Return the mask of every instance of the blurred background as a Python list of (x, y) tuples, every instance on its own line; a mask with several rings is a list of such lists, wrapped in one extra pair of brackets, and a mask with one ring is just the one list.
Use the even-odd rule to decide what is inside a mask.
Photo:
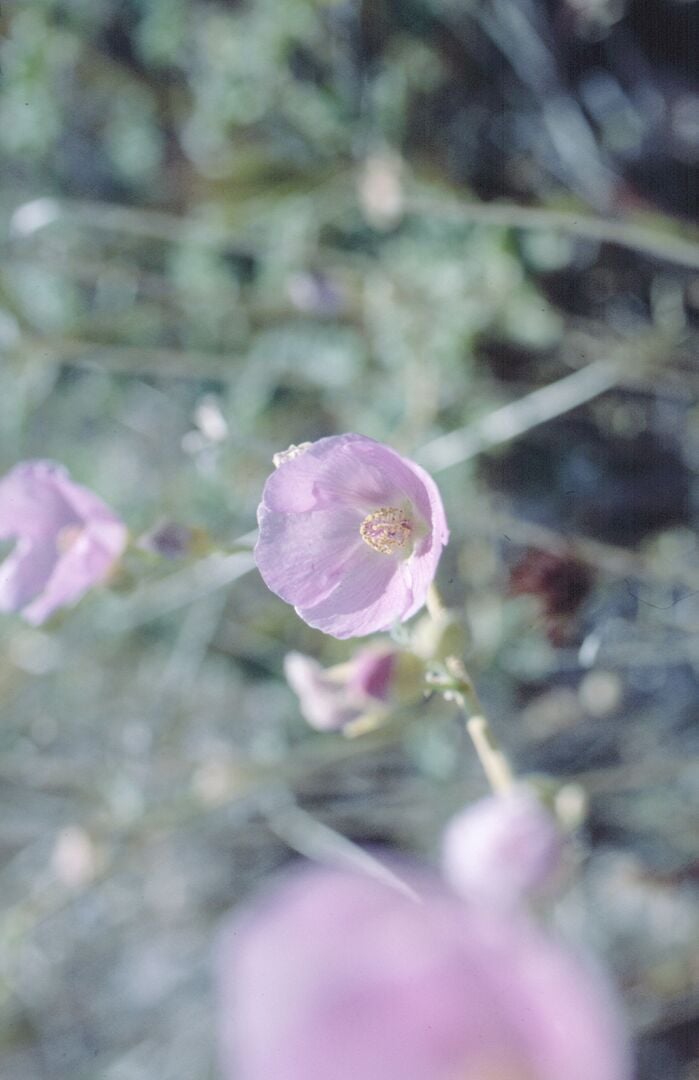
[(311, 846), (317, 822), (360, 842), (384, 842), (432, 859), (443, 821), (486, 788), (453, 708), (434, 699), (404, 711), (388, 729), (354, 741), (310, 732), (281, 673), (284, 653), (297, 648), (330, 663), (349, 657), (353, 646), (321, 637), (264, 588), (235, 542), (254, 528), (256, 505), (275, 450), (328, 434), (355, 430), (387, 442), (430, 467), (442, 488), (453, 534), (438, 580), (447, 603), (466, 614), (469, 662), (498, 735), (520, 770), (581, 783), (590, 803), (578, 844), (580, 879), (564, 903), (568, 929), (603, 953), (623, 991), (637, 1040), (639, 1080), (699, 1079), (699, 705), (699, 368), (699, 232), (695, 230), (699, 173), (699, 2), (665, 0), (4, 0), (0, 17), (0, 470), (31, 456), (59, 459), (126, 519), (135, 536), (163, 520), (199, 528), (219, 554), (169, 561), (133, 554), (116, 584), (38, 630), (5, 616), (0, 623), (0, 1075), (7, 1080), (215, 1080), (211, 946), (220, 916), (290, 856)]

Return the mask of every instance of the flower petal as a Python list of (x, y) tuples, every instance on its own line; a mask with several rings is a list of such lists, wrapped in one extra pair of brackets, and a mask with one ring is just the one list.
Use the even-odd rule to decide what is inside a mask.
[(347, 574), (323, 600), (310, 606), (296, 606), (298, 615), (311, 626), (341, 639), (369, 634), (390, 629), (396, 621), (402, 621), (413, 608), (413, 593), (406, 572), (406, 563), (371, 551), (367, 549), (358, 572)]
[(72, 507), (82, 521), (91, 522), (119, 523), (119, 519), (110, 508), (102, 499), (89, 489), (73, 481), (65, 470), (61, 469), (56, 478), (56, 489), (61, 495), (67, 504)]
[(0, 565), (0, 612), (14, 612), (19, 611), (41, 592), (53, 572), (58, 556), (55, 546), (50, 539), (36, 541), (28, 539), (22, 539), (17, 542), (14, 549)]
[(561, 864), (564, 847), (563, 836), (553, 816), (532, 792), (524, 788), (516, 788), (507, 794), (486, 797), (466, 807), (449, 821), (442, 840), (442, 862), (444, 875), (456, 892), (466, 897), (483, 899), (488, 905), (516, 908), (529, 895), (543, 892), (552, 881)]
[(412, 505), (424, 522), (430, 526), (430, 532), (442, 547), (447, 542), (449, 535), (442, 501), (437, 486), (429, 474), (416, 463), (400, 455), (389, 447), (360, 435), (359, 441), (353, 445), (353, 451), (357, 459), (362, 460), (364, 468), (375, 470), (381, 473), (385, 489), (395, 491), (397, 495), (409, 499)]
[(368, 877), (319, 869), (297, 870), (273, 885), (268, 883), (243, 915), (237, 914), (227, 926), (219, 947), (220, 1027), (223, 1075), (238, 1080), (448, 1080), (494, 1077), (549, 1080), (629, 1080), (627, 1041), (608, 985), (583, 962), (521, 918), (461, 901), (445, 892), (438, 882), (402, 863), (399, 873), (412, 892), (411, 896)]
[(60, 556), (51, 575), (42, 592), (23, 612), (24, 618), (36, 625), (41, 624), (60, 607), (74, 604), (86, 591), (106, 578), (126, 543), (127, 529), (118, 522), (101, 524), (85, 531), (77, 537), (68, 550)]
[(352, 701), (342, 680), (331, 678), (316, 660), (297, 652), (290, 652), (284, 659), (284, 671), (288, 684), (298, 697), (301, 711), (309, 725), (318, 730), (325, 731), (340, 730), (346, 725), (357, 719), (361, 712), (356, 701)]
[(62, 467), (47, 461), (28, 461), (16, 466), (0, 480), (0, 540), (18, 536), (39, 538), (48, 535), (54, 535), (62, 528), (80, 522), (81, 516), (65, 497), (63, 481), (68, 480), (68, 475)]
[(367, 457), (364, 461), (358, 456), (358, 451), (365, 443), (379, 445), (361, 435), (348, 434), (320, 439), (314, 443), (301, 455), (283, 463), (267, 480), (263, 494), (263, 505), (274, 511), (284, 513), (299, 513), (330, 508), (353, 507), (363, 515), (382, 505), (390, 492), (383, 471)]
[(394, 648), (374, 647), (368, 647), (360, 650), (353, 659), (348, 686), (350, 692), (384, 701), (388, 699), (396, 667), (397, 653)]
[(260, 531), (255, 550), (255, 558), (262, 577), (269, 588), (283, 599), (295, 605), (311, 604), (326, 597), (349, 572), (366, 549), (359, 533), (361, 518), (355, 511), (339, 509), (302, 513), (273, 513), (263, 503), (258, 513)]

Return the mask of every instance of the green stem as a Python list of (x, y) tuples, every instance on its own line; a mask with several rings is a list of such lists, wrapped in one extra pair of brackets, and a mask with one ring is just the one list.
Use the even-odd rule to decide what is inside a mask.
[(510, 203), (447, 202), (441, 194), (436, 197), (430, 194), (416, 197), (407, 201), (407, 209), (411, 212), (439, 217), (448, 220), (526, 230), (556, 230), (598, 242), (615, 244), (671, 263), (699, 270), (699, 241), (665, 231), (643, 223), (593, 216), (585, 212), (539, 207), (527, 207)]
[(455, 657), (449, 657), (446, 662), (447, 670), (458, 684), (458, 690), (452, 691), (466, 717), (466, 728), (492, 790), (498, 796), (510, 791), (514, 783), (513, 771), (505, 754), (499, 746), (494, 736), (472, 681), (461, 660)]

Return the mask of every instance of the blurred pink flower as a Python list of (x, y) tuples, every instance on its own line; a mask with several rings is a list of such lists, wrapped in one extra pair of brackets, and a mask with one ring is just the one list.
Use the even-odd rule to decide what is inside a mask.
[(288, 683), (299, 699), (301, 712), (308, 723), (317, 730), (342, 730), (372, 712), (383, 712), (389, 699), (398, 657), (397, 650), (379, 646), (362, 649), (347, 663), (324, 669), (315, 659), (297, 652), (288, 653), (284, 661), (284, 670)]
[(259, 570), (269, 588), (293, 606), (307, 624), (341, 639), (389, 629), (395, 622), (406, 620), (422, 607), (449, 532), (437, 485), (421, 467), (378, 442), (355, 433), (324, 438), (276, 458), (280, 467), (267, 479), (258, 513), (260, 535), (254, 552)]
[(445, 877), (455, 891), (464, 897), (478, 899), (505, 907), (517, 905), (529, 895), (543, 892), (560, 867), (563, 853), (563, 835), (553, 816), (533, 793), (523, 788), (501, 795), (487, 797), (467, 807), (452, 819), (445, 830), (442, 843), (442, 866)]
[(437, 881), (416, 875), (409, 879), (420, 895), (415, 899), (370, 877), (306, 868), (269, 887), (243, 915), (234, 916), (224, 930), (219, 949), (219, 1025), (223, 1074), (226, 1080), (599, 1080), (629, 1080), (626, 1038), (611, 993), (601, 975), (523, 920), (465, 903), (444, 891)]
[(27, 621), (36, 625), (42, 623), (59, 607), (73, 604), (92, 586), (104, 580), (123, 551), (127, 541), (127, 528), (99, 498), (87, 489), (73, 482), (63, 467), (46, 461), (29, 461), (18, 464), (0, 480), (0, 540), (15, 540), (14, 549), (0, 566), (0, 612), (20, 611)]

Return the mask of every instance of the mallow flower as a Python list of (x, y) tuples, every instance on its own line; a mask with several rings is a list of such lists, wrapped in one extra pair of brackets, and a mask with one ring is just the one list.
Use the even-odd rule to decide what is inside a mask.
[(284, 661), (284, 672), (288, 683), (298, 697), (302, 714), (308, 723), (317, 730), (328, 731), (346, 729), (370, 713), (383, 713), (388, 701), (397, 658), (396, 649), (384, 648), (361, 649), (351, 661), (325, 669), (313, 658), (297, 652), (288, 653)]
[(613, 996), (601, 974), (521, 917), (457, 898), (431, 877), (417, 872), (406, 879), (417, 895), (409, 895), (370, 876), (306, 867), (266, 886), (246, 912), (232, 916), (221, 935), (218, 953), (221, 1064), (225, 1080), (590, 1080), (630, 1080), (627, 1043)]
[(284, 661), (284, 671), (288, 684), (298, 697), (301, 713), (310, 726), (322, 731), (344, 731), (350, 735), (361, 726), (379, 721), (386, 713), (391, 702), (395, 700), (398, 683), (404, 686), (408, 681), (406, 675), (412, 676), (410, 689), (414, 692), (420, 685), (419, 673), (414, 668), (420, 664), (409, 654), (402, 654), (391, 646), (376, 645), (361, 649), (347, 662), (324, 668), (313, 658), (298, 652), (288, 653)]
[(36, 625), (41, 624), (60, 607), (74, 604), (88, 589), (106, 579), (126, 546), (128, 529), (95, 494), (72, 480), (65, 468), (51, 462), (38, 460), (19, 463), (0, 480), (0, 540), (14, 541), (14, 548), (0, 566), (0, 612), (20, 612), (26, 620)]
[(267, 479), (258, 511), (259, 535), (254, 554), (262, 577), (270, 589), (293, 606), (304, 622), (339, 639), (386, 630), (410, 617), (423, 606), (443, 548), (449, 537), (443, 503), (433, 479), (419, 466), (388, 447), (362, 435), (346, 434), (319, 439), (275, 456), (276, 471)]
[(544, 892), (552, 883), (562, 864), (564, 845), (563, 833), (553, 815), (533, 792), (522, 786), (505, 793), (486, 797), (468, 806), (450, 820), (442, 838), (442, 871), (456, 893), (505, 908), (513, 907)]

